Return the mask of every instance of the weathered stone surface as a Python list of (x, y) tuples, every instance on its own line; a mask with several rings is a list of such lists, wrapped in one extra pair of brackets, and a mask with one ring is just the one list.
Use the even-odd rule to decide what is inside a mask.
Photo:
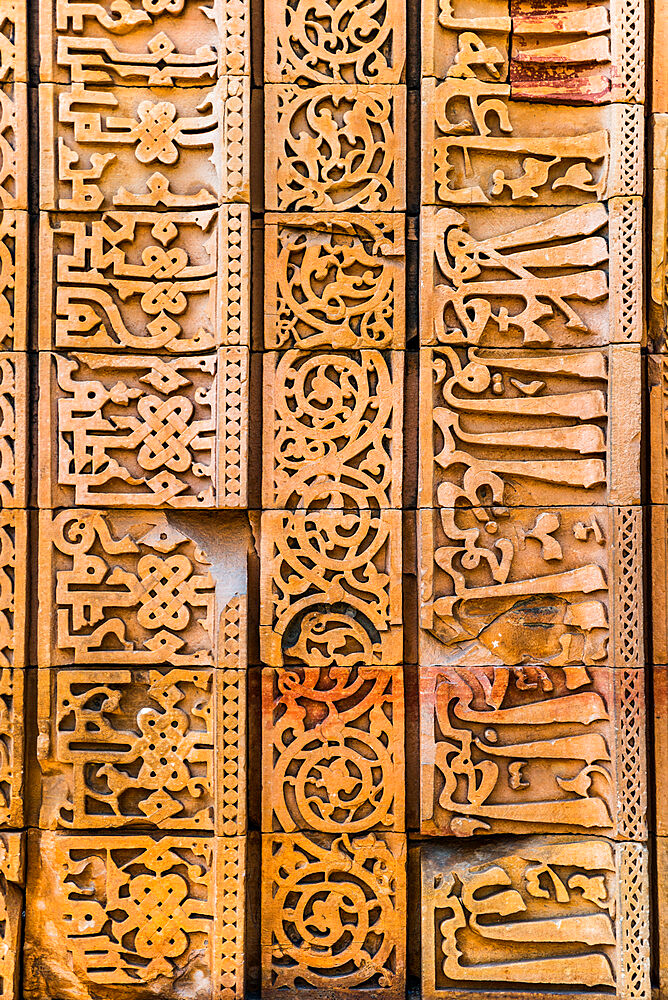
[(461, 667), (419, 667), (420, 712), (421, 830), (424, 834), (465, 836), (504, 833), (549, 832), (553, 833), (592, 832), (622, 839), (645, 840), (647, 833), (646, 820), (644, 714), (644, 675), (642, 669), (622, 670), (577, 666), (553, 667)]
[(246, 607), (248, 539), (247, 522), (240, 517), (136, 511), (105, 512), (82, 508), (58, 512), (40, 511), (39, 604), (41, 619), (38, 656), (40, 666), (127, 664), (130, 657), (133, 667), (159, 666), (244, 668), (246, 663)]
[(260, 640), (262, 661), (271, 667), (297, 662), (315, 666), (396, 665), (402, 660), (401, 511), (331, 510), (265, 511), (262, 516), (260, 611)]
[(290, 991), (306, 1000), (320, 1000), (326, 996), (351, 997), (361, 995), (399, 998), (405, 995), (406, 837), (398, 833), (368, 833), (356, 836), (319, 834), (263, 835), (262, 932), (262, 996), (273, 1000)]
[(469, 78), (439, 82), (425, 78), (422, 88), (422, 204), (485, 205), (496, 206), (529, 204), (566, 205), (598, 201), (617, 196), (642, 195), (643, 134), (641, 105), (619, 104), (599, 108), (541, 105), (512, 100), (510, 85)]
[(640, 500), (641, 388), (640, 348), (620, 346), (583, 351), (509, 350), (454, 346), (421, 349), (421, 375), (420, 430), (421, 434), (420, 507), (451, 503), (451, 487), (461, 488), (483, 476), (489, 503), (493, 498), (510, 506), (584, 504), (638, 504)]
[(74, 353), (66, 355), (40, 354), (40, 426), (45, 436), (39, 494), (41, 506), (163, 507), (211, 509), (245, 507), (248, 440), (248, 350), (244, 348), (221, 348), (216, 354), (187, 357), (183, 359)]
[(12, 667), (20, 669), (27, 665), (26, 654), (27, 612), (27, 562), (28, 540), (28, 519), (26, 510), (0, 510), (0, 668), (4, 670)]
[(308, 0), (285, 0), (285, 2), (268, 4), (265, 13), (265, 81), (296, 83), (303, 85), (336, 83), (381, 84), (399, 83), (403, 77), (406, 43), (406, 10), (401, 0), (373, 0), (369, 3), (343, 4), (330, 0), (315, 4)]
[(0, 86), (0, 136), (3, 140), (0, 144), (0, 210), (28, 210), (28, 89), (25, 83), (3, 82)]
[[(421, 611), (420, 662), (425, 665), (521, 665), (642, 667), (643, 663), (642, 634), (641, 541), (642, 507), (504, 508), (498, 484), (490, 481), (490, 473), (471, 478), (465, 490), (446, 484), (441, 485), (442, 509), (419, 511)], [(486, 486), (492, 496), (493, 507), (479, 496)]]
[[(347, 211), (354, 209), (371, 212), (405, 209), (405, 114), (406, 92), (403, 86), (377, 86), (333, 83), (307, 87), (272, 84), (265, 85), (265, 204), (268, 209), (294, 212), (306, 209), (325, 211)], [(322, 131), (322, 122), (327, 122), (326, 131)]]
[(95, 349), (145, 353), (197, 354), (222, 346), (250, 345), (249, 291), (250, 217), (248, 206), (236, 205), (198, 211), (116, 211), (76, 218), (71, 215), (42, 215), (40, 238), (40, 294), (39, 349)]
[(75, 1000), (94, 1000), (101, 996), (124, 998), (185, 998), (197, 1000), (243, 996), (241, 962), (244, 946), (244, 907), (245, 839), (170, 835), (91, 835), (30, 831), (27, 897), (35, 902), (27, 910), (26, 940), (24, 964), (24, 996), (29, 1000), (58, 1000), (65, 995)]
[(70, 88), (46, 83), (40, 84), (40, 208), (79, 212), (118, 209), (135, 213), (156, 208), (171, 210), (200, 209), (226, 202), (249, 200), (249, 135), (243, 124), (249, 115), (250, 81), (242, 77), (224, 77), (208, 88), (117, 87), (114, 91), (96, 89), (96, 83), (73, 83)]
[(308, 353), (290, 350), (264, 354), (263, 423), (263, 505), (267, 508), (315, 510), (402, 507), (403, 352), (369, 350)]
[(201, 3), (127, 3), (123, 8), (112, 0), (40, 0), (40, 78), (42, 82), (69, 83), (95, 82), (95, 86), (146, 86), (167, 88), (205, 85), (225, 76), (249, 75), (250, 21), (250, 3), (246, 0), (205, 0)]
[(405, 337), (405, 260), (404, 217), (395, 213), (304, 213), (269, 213), (265, 214), (264, 315), (264, 345), (268, 349), (294, 346), (306, 350), (331, 347), (343, 349), (384, 348), (403, 348)]
[(336, 666), (263, 670), (262, 686), (263, 782), (263, 831), (290, 833), (310, 830), (328, 833), (358, 834), (371, 830), (404, 830), (404, 700), (402, 667), (382, 668), (362, 665), (348, 668)]
[(24, 834), (17, 832), (0, 832), (0, 996), (5, 1000), (19, 1000), (22, 915), (24, 903), (22, 887), (24, 883), (25, 860), (24, 853)]
[(640, 343), (642, 336), (642, 203), (640, 198), (619, 198), (607, 203), (548, 209), (496, 208), (423, 209), (421, 215), (421, 343), (505, 347), (579, 348), (614, 343)]
[(0, 83), (15, 82), (27, 82), (28, 77), (27, 64), (27, 29), (26, 0), (1, 0), (0, 5)]
[(668, 114), (658, 114), (651, 117), (653, 160), (651, 173), (652, 187), (651, 222), (651, 252), (649, 264), (649, 273), (648, 322), (654, 350), (665, 351), (668, 338), (668, 126)]
[[(24, 738), (26, 705), (25, 700), (25, 670), (2, 666), (0, 670), (0, 827), (22, 827), (24, 822)], [(0, 996), (6, 996), (0, 988)]]
[(82, 669), (40, 669), (38, 680), (38, 758), (42, 772), (39, 823), (41, 829), (109, 830), (142, 827), (155, 830), (215, 832), (226, 837), (245, 833), (246, 672), (229, 669), (165, 669), (161, 670), (95, 669), (88, 666)]
[(1, 352), (0, 357), (0, 505), (3, 509), (14, 508), (24, 508), (27, 504), (27, 458), (28, 408), (27, 389), (28, 359), (26, 354)]
[(491, 989), (501, 997), (537, 995), (553, 998), (569, 992), (579, 996), (584, 991), (623, 998), (649, 996), (649, 912), (647, 896), (648, 859), (645, 847), (632, 843), (614, 844), (599, 838), (538, 837), (500, 839), (483, 847), (422, 845), (422, 994), (426, 999), (451, 997), (453, 988), (473, 998), (490, 996)]
[(28, 216), (26, 212), (0, 209), (0, 347), (4, 351), (25, 351), (27, 346), (28, 259)]

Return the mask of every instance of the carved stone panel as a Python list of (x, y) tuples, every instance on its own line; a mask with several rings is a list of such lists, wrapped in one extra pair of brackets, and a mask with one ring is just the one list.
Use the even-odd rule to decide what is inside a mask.
[(17, 832), (0, 832), (0, 997), (4, 1000), (22, 1000), (19, 988), (20, 980), (22, 915), (24, 906), (23, 892), (25, 863), (24, 854), (24, 834)]
[(0, 85), (9, 82), (27, 82), (28, 77), (27, 62), (27, 27), (26, 0), (0, 0)]
[(351, 667), (329, 666), (263, 670), (262, 684), (263, 792), (263, 830), (292, 833), (298, 830), (353, 834), (372, 830), (404, 830), (404, 717), (403, 668)]
[(28, 216), (26, 212), (0, 209), (0, 348), (5, 351), (25, 351), (27, 347), (28, 253)]
[(456, 80), (478, 79), (488, 84), (508, 80), (512, 97), (517, 100), (572, 104), (601, 104), (619, 101), (643, 103), (645, 59), (644, 32), (644, 6), (635, 0), (611, 0), (580, 8), (561, 1), (539, 6), (528, 0), (488, 0), (482, 5), (466, 0), (426, 0), (422, 5), (422, 72), (425, 77)]
[(266, 349), (296, 347), (307, 350), (325, 347), (345, 349), (403, 347), (405, 338), (405, 260), (404, 217), (390, 213), (309, 213), (269, 213), (265, 214), (264, 341)]
[(379, 86), (333, 83), (307, 87), (272, 84), (265, 86), (265, 201), (267, 209), (295, 212), (305, 209), (317, 211), (347, 211), (356, 208), (370, 213), (405, 209), (405, 114), (406, 92), (403, 86)]
[(650, 622), (652, 649), (651, 657), (654, 664), (668, 664), (668, 507), (665, 503), (650, 506), (650, 541), (652, 582), (651, 590), (652, 613)]
[(649, 999), (649, 908), (647, 894), (647, 851), (641, 844), (625, 843), (616, 845), (599, 838), (535, 837), (499, 839), (482, 847), (431, 845), (421, 847), (422, 895), (422, 996), (427, 1000), (456, 997), (461, 989), (469, 998), (562, 997), (565, 992), (596, 997), (612, 996), (629, 1000)]
[(568, 666), (560, 667), (522, 666), (470, 667), (419, 667), (420, 715), (421, 833), (464, 837), (497, 833), (597, 833), (623, 839), (646, 839), (645, 808), (644, 676), (642, 669), (620, 670), (598, 667)]
[(493, 488), (500, 501), (510, 506), (600, 503), (636, 504), (640, 502), (641, 364), (639, 347), (616, 347), (572, 352), (451, 347), (425, 348), (421, 351), (421, 401), (420, 410), (421, 460), (419, 464), (421, 507), (450, 502), (450, 486), (461, 488), (483, 475), (490, 502)]
[(642, 203), (640, 198), (622, 198), (602, 204), (546, 209), (515, 208), (490, 211), (483, 208), (441, 209), (425, 208), (422, 212), (421, 285), (421, 343), (505, 347), (585, 347), (615, 343), (640, 343), (642, 336)]
[(393, 665), (402, 663), (401, 511), (368, 509), (355, 512), (329, 509), (311, 512), (267, 511), (262, 514), (260, 632), (262, 662), (273, 667), (297, 662), (315, 666)]
[(263, 499), (264, 507), (312, 510), (320, 508), (348, 509), (402, 507), (403, 352), (370, 350), (309, 353), (290, 350), (264, 354)]
[(0, 511), (0, 669), (5, 670), (12, 667), (20, 669), (27, 665), (26, 658), (26, 623), (28, 528), (26, 511), (15, 510)]
[(401, 0), (358, 0), (354, 5), (328, 0), (315, 4), (309, 0), (285, 0), (280, 3), (269, 3), (265, 10), (265, 78), (266, 82), (309, 84), (345, 83), (360, 84), (392, 84), (401, 82), (404, 67), (406, 42), (406, 10)]
[(135, 0), (120, 5), (112, 0), (40, 0), (40, 78), (42, 82), (71, 83), (94, 82), (96, 86), (145, 86), (166, 88), (207, 85), (224, 75), (249, 75), (250, 7), (248, 0), (205, 0), (201, 3), (146, 3)]
[(245, 506), (248, 426), (248, 349), (224, 347), (214, 354), (181, 359), (97, 354), (40, 355), (40, 426), (44, 436), (40, 482), (40, 506), (91, 505), (109, 507), (231, 508)]
[(236, 670), (188, 669), (155, 670), (111, 669), (84, 669), (40, 669), (38, 680), (38, 758), (42, 772), (39, 825), (43, 829), (122, 829), (140, 827), (174, 831), (209, 831), (230, 837), (245, 832), (245, 672)]
[(153, 208), (172, 210), (197, 209), (232, 201), (249, 201), (249, 134), (243, 123), (249, 121), (250, 81), (242, 77), (223, 77), (210, 88), (157, 88), (121, 86), (113, 90), (96, 88), (98, 83), (73, 83), (70, 88), (49, 84), (40, 84), (40, 208), (74, 212), (120, 209), (134, 213)]
[(245, 837), (218, 838), (197, 836), (89, 835), (31, 831), (29, 838), (28, 896), (36, 902), (27, 909), (26, 943), (24, 954), (24, 998), (31, 1000), (67, 996), (80, 1000), (94, 1000), (100, 996), (138, 1000), (178, 997), (188, 1000), (226, 1000), (243, 996), (241, 961), (244, 949), (244, 917)]
[(247, 205), (200, 211), (117, 211), (83, 217), (43, 215), (40, 234), (40, 293), (39, 348), (119, 350), (123, 352), (188, 354), (208, 351), (219, 346), (249, 345), (249, 300), (250, 214)]
[(652, 181), (651, 226), (651, 253), (649, 265), (649, 294), (647, 306), (647, 320), (654, 351), (665, 351), (668, 338), (668, 114), (655, 114), (651, 120), (653, 159), (651, 176)]
[(497, 206), (530, 204), (565, 205), (590, 202), (617, 196), (642, 195), (643, 153), (643, 110), (641, 105), (619, 104), (601, 108), (536, 105), (511, 99), (511, 86), (468, 77), (460, 80), (450, 79), (440, 83), (427, 78), (422, 85), (422, 199), (424, 204), (483, 205)]
[[(3, 82), (0, 86), (0, 210), (28, 210), (28, 89), (26, 83)], [(0, 30), (0, 36), (5, 34)]]
[(406, 838), (399, 833), (374, 833), (331, 835), (321, 834), (263, 835), (262, 926), (262, 997), (272, 1000), (287, 995), (319, 1000), (326, 995), (402, 998), (405, 994)]
[[(446, 484), (441, 485), (442, 509), (419, 511), (421, 606), (420, 663), (440, 665), (521, 665), (642, 667), (641, 507), (504, 508), (499, 487), (489, 474), (470, 475), (464, 489)], [(480, 494), (487, 487), (495, 506), (483, 506)]]
[[(24, 670), (4, 666), (0, 668), (0, 827), (22, 827), (24, 822), (24, 781), (25, 677)], [(0, 998), (6, 996), (0, 987)]]
[(105, 512), (82, 508), (57, 512), (40, 511), (39, 588), (39, 666), (126, 665), (131, 657), (133, 667), (159, 666), (244, 668), (246, 664), (246, 589), (249, 531), (241, 518), (189, 513), (184, 514), (138, 511)]
[(0, 505), (2, 509), (27, 507), (27, 460), (28, 406), (27, 391), (28, 357), (23, 353), (8, 353), (0, 352)]

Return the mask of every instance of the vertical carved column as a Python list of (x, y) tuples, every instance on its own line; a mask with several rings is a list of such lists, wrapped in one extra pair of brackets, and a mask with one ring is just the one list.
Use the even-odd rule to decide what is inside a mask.
[(0, 31), (0, 238), (0, 714), (0, 992), (1, 1000), (19, 1000), (24, 873), (25, 869), (24, 750), (24, 713), (27, 663), (26, 636), (28, 537), (28, 390), (29, 374), (27, 326), (29, 253), (28, 154), (28, 76), (25, 2), (18, 2), (3, 10)]
[(153, 4), (40, 0), (39, 391), (37, 725), (38, 778), (31, 790), (23, 996), (37, 1000), (47, 997), (230, 998), (243, 996), (246, 838), (246, 615), (249, 527), (245, 516), (249, 346), (249, 11), (246, 0)]
[(399, 998), (405, 991), (406, 852), (404, 806), (404, 730), (401, 559), (402, 533), (402, 446), (405, 321), (405, 11), (403, 2), (384, 0), (355, 13), (329, 0), (317, 9), (298, 0), (265, 4), (265, 271), (261, 600), (263, 800), (262, 996), (351, 996), (359, 992)]
[(637, 1000), (650, 998), (647, 882), (640, 472), (644, 47), (641, 4), (605, 2), (579, 10), (560, 4), (540, 8), (523, 0), (478, 5), (431, 0), (422, 6), (423, 32), (419, 558), (421, 581), (420, 685), (421, 833), (451, 839), (422, 845), (422, 997), (430, 1000), (463, 988), (467, 996), (580, 996), (582, 989)]

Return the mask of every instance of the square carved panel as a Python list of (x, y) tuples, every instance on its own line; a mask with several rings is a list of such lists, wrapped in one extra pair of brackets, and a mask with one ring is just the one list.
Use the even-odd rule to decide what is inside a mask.
[(39, 512), (39, 609), (41, 617), (38, 658), (40, 666), (126, 665), (131, 657), (133, 667), (159, 666), (244, 668), (246, 664), (246, 603), (249, 530), (242, 516), (190, 513), (131, 511), (107, 512), (83, 509)]
[(265, 214), (264, 313), (264, 343), (266, 349), (296, 347), (305, 350), (327, 347), (340, 349), (403, 348), (405, 339), (405, 221), (402, 215), (389, 213), (269, 213)]
[(247, 206), (231, 205), (217, 210), (185, 211), (114, 211), (99, 215), (42, 215), (40, 235), (39, 349), (94, 349), (144, 353), (200, 354), (220, 346), (249, 345), (250, 335), (249, 297), (250, 213)]
[(40, 355), (40, 424), (44, 437), (39, 485), (41, 506), (163, 507), (213, 509), (242, 507), (246, 502), (246, 474), (248, 443), (248, 350), (244, 348), (221, 348), (218, 353), (181, 359), (97, 354)]
[(227, 837), (245, 833), (246, 671), (219, 669), (85, 669), (40, 669), (38, 673), (39, 761), (42, 771), (39, 825), (43, 829), (67, 828), (109, 830), (142, 827), (156, 830), (216, 832)]

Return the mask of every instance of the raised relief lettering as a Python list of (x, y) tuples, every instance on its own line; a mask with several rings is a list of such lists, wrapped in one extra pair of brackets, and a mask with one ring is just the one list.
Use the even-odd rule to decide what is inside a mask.
[(403, 355), (399, 352), (357, 351), (308, 353), (291, 350), (278, 354), (265, 354), (264, 361), (264, 471), (263, 494), (265, 507), (311, 510), (322, 508), (354, 510), (367, 507), (376, 510), (401, 506), (403, 387)]
[(405, 89), (400, 86), (371, 86), (334, 84), (305, 87), (269, 84), (265, 88), (265, 175), (266, 207), (273, 210), (290, 211), (308, 210), (341, 211), (356, 209), (372, 212), (404, 209), (405, 205), (404, 133), (405, 129)]
[[(634, 979), (639, 991), (632, 991), (631, 983), (641, 966), (635, 955), (647, 948), (648, 920), (643, 895), (646, 884), (646, 849), (636, 844), (614, 845), (602, 839), (546, 838), (499, 839), (481, 851), (470, 848), (433, 845), (421, 846), (423, 955), (422, 993), (429, 1000), (451, 996), (453, 989), (466, 987), (471, 996), (489, 996), (489, 990), (505, 992), (537, 991), (551, 999), (573, 989), (592, 990), (618, 997), (646, 996), (644, 975)], [(631, 944), (621, 929), (628, 920), (636, 930)]]
[(401, 667), (393, 669), (364, 666), (345, 668), (333, 666), (264, 670), (262, 683), (263, 759), (263, 830), (289, 833), (306, 830), (355, 834), (370, 830), (400, 830), (404, 828), (403, 680)]
[(268, 213), (265, 217), (265, 301), (264, 334), (265, 347), (270, 349), (294, 346), (306, 350), (326, 347), (347, 349), (366, 348), (403, 348), (405, 336), (405, 249), (403, 217), (392, 214), (314, 213), (278, 214)]
[(243, 995), (243, 977), (238, 970), (244, 947), (244, 918), (245, 838), (221, 838), (186, 836), (134, 837), (72, 835), (32, 831), (30, 837), (28, 896), (43, 903), (42, 907), (29, 907), (26, 932), (24, 996), (31, 999), (58, 995), (61, 983), (67, 982), (79, 997), (92, 1000), (101, 992), (156, 999), (177, 991), (192, 998), (232, 1000)]
[(40, 666), (67, 664), (113, 665), (127, 663), (130, 656), (134, 666), (163, 665), (198, 667), (224, 665), (228, 654), (225, 648), (227, 608), (231, 605), (231, 617), (239, 618), (239, 601), (246, 593), (247, 527), (228, 516), (224, 521), (202, 514), (181, 518), (156, 512), (106, 512), (81, 509), (59, 512), (41, 511), (40, 606), (43, 617), (39, 655)]
[(262, 660), (271, 666), (298, 662), (316, 666), (393, 665), (402, 661), (401, 554), (401, 511), (345, 510), (322, 509), (311, 512), (265, 511), (262, 517), (262, 535), (260, 631)]
[(249, 292), (246, 278), (249, 265), (250, 220), (247, 206), (230, 206), (217, 210), (190, 212), (114, 212), (82, 218), (44, 216), (41, 233), (41, 274), (43, 282), (40, 317), (40, 348), (121, 350), (141, 352), (200, 353), (222, 345), (249, 344)]
[[(420, 697), (421, 827), (423, 834), (469, 836), (473, 834), (582, 831), (622, 837), (643, 832), (644, 807), (641, 730), (644, 705), (641, 673), (580, 666), (548, 667), (522, 665), (511, 667), (420, 667)], [(616, 805), (624, 801), (623, 816)]]
[(406, 10), (400, 0), (366, 0), (340, 3), (335, 0), (322, 0), (318, 4), (308, 0), (286, 0), (268, 6), (265, 12), (265, 79), (269, 82), (288, 82), (301, 84), (352, 83), (369, 84), (373, 83), (392, 84), (401, 82), (405, 57)]
[(404, 931), (406, 896), (405, 869), (406, 841), (403, 835), (369, 833), (362, 835), (295, 834), (291, 836), (263, 835), (263, 868), (262, 995), (273, 1000), (290, 991), (360, 992), (397, 998), (405, 994), (405, 943)]
[(28, 213), (0, 209), (0, 348), (5, 351), (24, 351), (27, 346), (28, 248)]
[[(245, 485), (241, 481), (247, 447), (247, 349), (223, 348), (216, 354), (183, 360), (74, 353), (67, 356), (42, 354), (40, 370), (42, 426), (50, 429), (51, 461), (41, 468), (41, 497), (43, 506), (95, 505), (117, 507), (225, 508), (239, 506), (245, 502)], [(234, 475), (228, 475), (227, 462), (233, 457)], [(231, 402), (237, 420), (228, 420)]]
[(38, 757), (42, 771), (40, 828), (123, 829), (134, 826), (168, 830), (213, 831), (232, 836), (244, 831), (244, 722), (245, 674), (231, 670), (96, 670), (89, 667), (83, 670), (39, 670), (39, 728)]

